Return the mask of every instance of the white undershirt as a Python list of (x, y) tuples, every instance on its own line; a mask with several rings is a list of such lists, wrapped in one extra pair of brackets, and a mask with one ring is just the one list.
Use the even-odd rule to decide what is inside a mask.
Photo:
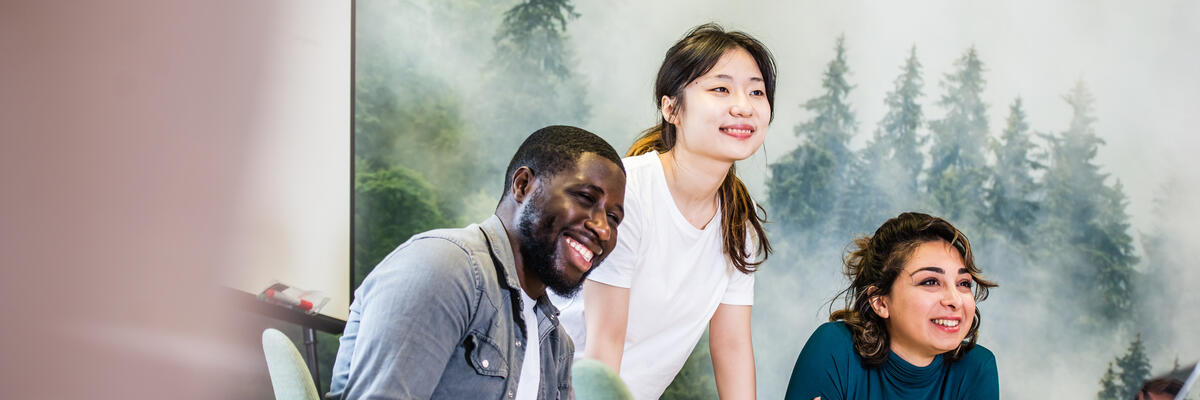
[[(628, 316), (620, 374), (636, 400), (658, 399), (682, 367), (700, 339), (720, 304), (753, 305), (754, 277), (733, 269), (725, 254), (721, 225), (721, 209), (701, 230), (690, 224), (676, 206), (657, 152), (623, 159), (627, 174), (624, 206), (626, 213), (619, 227), (616, 248), (586, 279), (612, 286), (629, 288)], [(560, 311), (560, 322), (573, 340), (577, 359), (585, 353), (587, 344), (583, 299), (585, 292), (572, 299), (550, 296), (551, 301)]]
[(526, 341), (520, 344), (525, 349), (523, 362), (521, 366), (521, 372), (515, 397), (518, 400), (537, 400), (540, 383), (540, 343), (538, 325), (535, 310), (536, 302), (521, 289), (520, 292), (523, 306), (522, 313), (527, 334)]

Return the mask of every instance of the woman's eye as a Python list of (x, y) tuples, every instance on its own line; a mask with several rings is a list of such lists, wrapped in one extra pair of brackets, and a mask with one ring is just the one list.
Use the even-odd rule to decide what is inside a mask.
[(931, 278), (920, 282), (919, 285), (926, 286), (933, 286), (938, 284), (938, 280)]
[(722, 93), (728, 93), (728, 89), (724, 87), (717, 87), (710, 90)]
[(754, 90), (749, 93), (753, 96), (765, 96), (765, 92), (762, 90)]
[(959, 286), (969, 289), (973, 287), (973, 281), (969, 280), (966, 280), (959, 283)]

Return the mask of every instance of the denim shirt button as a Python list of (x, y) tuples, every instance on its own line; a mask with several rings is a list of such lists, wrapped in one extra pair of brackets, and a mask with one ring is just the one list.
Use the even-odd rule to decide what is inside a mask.
[(512, 392), (511, 389), (508, 393), (508, 397), (511, 398), (515, 397), (514, 396), (513, 390)]
[(516, 347), (521, 347), (521, 343), (520, 341), (516, 341), (515, 344)]
[(487, 368), (488, 368), (489, 364), (489, 361), (485, 359), (481, 361), (481, 363), (482, 367)]

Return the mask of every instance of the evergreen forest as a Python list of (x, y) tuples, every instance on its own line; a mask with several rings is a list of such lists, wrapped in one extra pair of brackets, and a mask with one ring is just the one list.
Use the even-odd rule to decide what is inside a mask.
[[(855, 50), (847, 45), (849, 32), (818, 46), (833, 50), (820, 75), (787, 77), (819, 84), (819, 91), (803, 94), (801, 103), (775, 104), (775, 112), (801, 115), (795, 126), (772, 125), (771, 135), (794, 135), (795, 147), (772, 149), (763, 182), (749, 182), (768, 215), (768, 230), (775, 252), (757, 274), (753, 326), (759, 397), (781, 398), (794, 362), (809, 333), (843, 302), (833, 297), (848, 283), (840, 275), (841, 258), (853, 237), (870, 234), (879, 224), (903, 211), (920, 211), (947, 218), (970, 237), (979, 267), (1000, 286), (979, 306), (982, 316), (980, 342), (998, 355), (1002, 397), (1036, 398), (1040, 375), (1070, 371), (1088, 390), (1079, 397), (1129, 398), (1141, 381), (1199, 356), (1172, 350), (1195, 335), (1157, 322), (1163, 311), (1175, 308), (1187, 283), (1171, 279), (1193, 262), (1173, 251), (1171, 218), (1188, 207), (1169, 181), (1154, 195), (1157, 230), (1133, 229), (1126, 188), (1098, 158), (1108, 136), (1135, 132), (1103, 132), (1097, 97), (1084, 78), (1024, 95), (1059, 98), (1058, 109), (1038, 111), (1070, 116), (1065, 126), (1041, 126), (1031, 123), (1025, 98), (1015, 97), (1000, 105), (985, 102), (990, 70), (987, 52), (975, 47), (963, 48), (944, 74), (928, 75), (919, 42), (911, 44), (895, 64), (893, 86), (885, 93), (869, 94), (887, 107), (882, 119), (863, 120), (851, 99), (856, 89)], [(525, 135), (547, 124), (587, 125), (596, 118), (570, 36), (572, 24), (586, 17), (570, 0), (399, 2), (362, 0), (356, 6), (354, 104), (353, 282), (356, 287), (376, 263), (411, 235), (428, 229), (465, 226), (489, 216), (499, 198), (506, 162)], [(663, 399), (714, 399), (716, 395), (706, 338), (701, 341)], [(622, 153), (637, 132), (601, 133)], [(321, 358), (331, 363), (338, 342), (323, 338)], [(796, 44), (767, 42), (775, 53)], [(654, 70), (629, 80), (652, 80)], [(781, 77), (793, 66), (780, 65)]]

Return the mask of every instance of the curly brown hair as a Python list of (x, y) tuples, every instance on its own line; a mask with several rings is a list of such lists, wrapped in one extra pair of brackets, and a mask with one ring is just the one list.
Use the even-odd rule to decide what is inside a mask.
[[(977, 286), (974, 295), (976, 302), (986, 300), (989, 289), (998, 285), (982, 277), (982, 271), (975, 265), (970, 242), (964, 234), (944, 219), (917, 212), (906, 212), (885, 222), (870, 236), (858, 236), (853, 243), (855, 248), (844, 257), (844, 273), (851, 281), (851, 285), (836, 296), (845, 299), (845, 308), (831, 312), (830, 321), (842, 320), (851, 332), (855, 349), (868, 367), (875, 367), (884, 363), (890, 352), (890, 338), (884, 319), (877, 315), (871, 305), (871, 299), (889, 294), (893, 284), (906, 262), (920, 245), (929, 242), (945, 241), (958, 250), (968, 271)], [(945, 354), (948, 361), (956, 361), (975, 345), (981, 320), (981, 312), (976, 307), (974, 319), (965, 340), (958, 348)]]

